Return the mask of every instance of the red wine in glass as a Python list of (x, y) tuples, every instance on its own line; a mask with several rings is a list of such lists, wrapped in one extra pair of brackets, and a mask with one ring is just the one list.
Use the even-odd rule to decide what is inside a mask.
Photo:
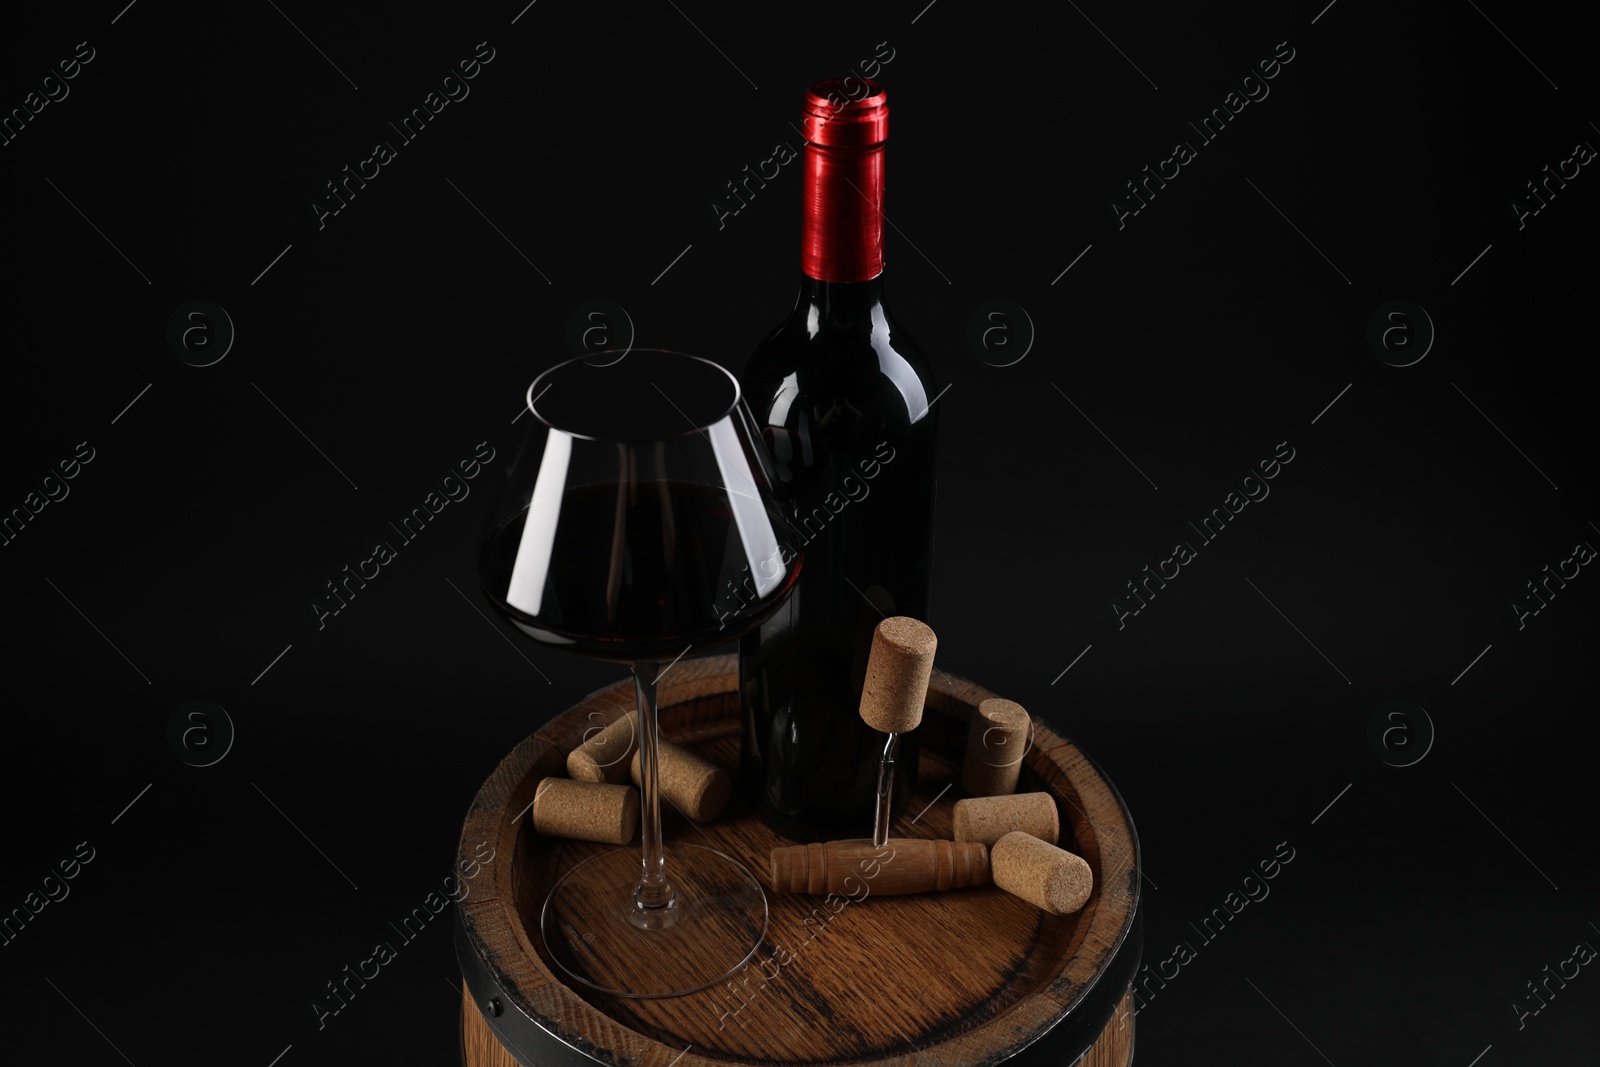
[(743, 865), (714, 849), (679, 843), (667, 854), (661, 838), (656, 683), (661, 670), (694, 649), (737, 639), (769, 618), (791, 591), (801, 564), (772, 496), (767, 459), (732, 374), (709, 361), (669, 351), (636, 349), (570, 360), (540, 375), (529, 389), (524, 439), (507, 472), (479, 553), (480, 584), (491, 601), (524, 635), (581, 655), (632, 664), (639, 705), (642, 849), (618, 849), (583, 862), (561, 877), (546, 900), (540, 924), (550, 956), (574, 978), (597, 990), (628, 997), (665, 997), (701, 990), (729, 974), (747, 960), (766, 933), (767, 907), (761, 886)]

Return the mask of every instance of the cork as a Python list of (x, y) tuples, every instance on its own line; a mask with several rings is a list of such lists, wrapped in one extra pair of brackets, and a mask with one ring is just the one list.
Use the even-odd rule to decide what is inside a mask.
[(875, 628), (861, 697), (860, 715), (869, 726), (884, 733), (904, 733), (915, 729), (920, 723), (937, 643), (936, 635), (926, 624), (907, 616), (893, 616), (882, 621)]
[(1020, 704), (1001, 698), (987, 698), (979, 704), (971, 720), (961, 776), (962, 789), (970, 796), (978, 797), (1007, 795), (1015, 791), (1023, 758), (1030, 739), (1031, 717)]
[[(662, 796), (696, 822), (710, 822), (720, 815), (731, 798), (733, 787), (732, 778), (724, 769), (704, 759), (688, 749), (663, 739), (659, 743), (659, 782)], [(636, 751), (631, 760), (631, 774), (633, 782), (642, 789), (639, 755)]]
[(858, 899), (953, 889), (988, 884), (990, 877), (988, 848), (982, 844), (926, 839), (889, 839), (881, 849), (874, 847), (870, 839), (853, 839), (774, 848), (771, 853), (770, 882), (774, 893), (843, 894)]
[(1082, 858), (1021, 831), (1013, 831), (1001, 837), (991, 850), (992, 877), (997, 886), (1053, 914), (1063, 915), (1078, 911), (1089, 898), (1093, 885), (1092, 870)]
[(546, 778), (538, 783), (532, 809), (533, 824), (538, 833), (548, 836), (621, 845), (632, 841), (639, 824), (640, 806), (638, 793), (630, 786), (578, 781), (558, 778)]
[(567, 772), (572, 779), (589, 782), (606, 782), (612, 784), (625, 784), (628, 779), (628, 762), (638, 748), (637, 712), (629, 712), (593, 734), (582, 744), (570, 752), (567, 758)]
[(1055, 798), (1045, 791), (1011, 795), (963, 799), (955, 803), (953, 812), (954, 840), (966, 842), (979, 842), (992, 847), (1007, 833), (1020, 831), (1051, 845), (1057, 845), (1059, 838), (1059, 817)]

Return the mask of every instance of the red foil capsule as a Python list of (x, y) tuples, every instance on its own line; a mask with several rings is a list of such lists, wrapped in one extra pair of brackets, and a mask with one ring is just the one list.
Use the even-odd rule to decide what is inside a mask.
[(871, 280), (882, 272), (882, 201), (884, 189), (884, 146), (887, 136), (889, 110), (884, 89), (867, 79), (833, 79), (815, 83), (806, 92), (801, 128), (807, 142), (804, 151), (801, 267), (805, 274), (820, 281), (849, 283)]

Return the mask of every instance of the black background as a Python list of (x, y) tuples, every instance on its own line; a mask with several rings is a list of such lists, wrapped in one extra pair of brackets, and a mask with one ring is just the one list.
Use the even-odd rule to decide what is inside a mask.
[[(800, 90), (890, 46), (889, 295), (944, 379), (934, 615), (942, 667), (1017, 699), (1098, 758), (1129, 801), (1145, 848), (1148, 963), (1187, 940), (1199, 953), (1139, 1013), (1139, 1063), (1592, 1063), (1600, 1026), (1600, 979), (1586, 969), (1520, 1029), (1514, 999), (1583, 941), (1600, 946), (1593, 822), (1594, 583), (1587, 567), (1520, 630), (1510, 600), (1581, 541), (1600, 544), (1591, 474), (1595, 176), (1587, 166), (1520, 229), (1509, 203), (1523, 184), (1599, 138), (1591, 46), (1567, 9), (1498, 3), (1003, 6), (944, 0), (878, 6), (540, 2), (323, 10), (301, 4), (112, 3), (7, 14), (0, 107), (10, 110), (83, 39), (96, 56), (0, 155), (7, 224), (3, 511), (18, 507), (57, 461), (87, 439), (96, 458), (0, 552), (6, 629), (3, 911), (87, 839), (96, 859), (0, 953), (5, 1044), (85, 1064), (270, 1063), (454, 1063), (459, 1000), (448, 930), (428, 930), (320, 1032), (309, 1000), (447, 874), (462, 814), (480, 781), (517, 739), (616, 673), (511, 640), (476, 590), (472, 556), (486, 494), (454, 504), (321, 631), (309, 602), (485, 439), (505, 455), (526, 383), (566, 353), (568, 317), (589, 298), (626, 307), (641, 343), (681, 347), (735, 368), (793, 300), (799, 173), (791, 165), (719, 231), (709, 198), (794, 134)], [(1110, 601), (1284, 440), (1296, 457), (1215, 542), (1120, 630)], [(322, 229), (307, 205), (482, 40), (495, 50), (481, 75)], [(1295, 52), (1268, 88), (1121, 230), (1108, 202), (1284, 40)], [(238, 734), (224, 761), (198, 770), (175, 759), (164, 732), (173, 708), (195, 698), (225, 706)], [(1026, 307), (1038, 335), (1021, 363), (993, 367), (965, 344), (969, 315), (991, 297)], [(168, 316), (194, 298), (224, 306), (238, 334), (222, 362), (196, 369), (167, 346)], [(1366, 343), (1368, 315), (1393, 298), (1425, 307), (1438, 336), (1421, 363), (1389, 366)], [(1399, 698), (1426, 708), (1436, 735), (1420, 763), (1388, 767), (1366, 740), (1375, 709)], [(1283, 841), (1296, 858), (1210, 945), (1191, 929)]]

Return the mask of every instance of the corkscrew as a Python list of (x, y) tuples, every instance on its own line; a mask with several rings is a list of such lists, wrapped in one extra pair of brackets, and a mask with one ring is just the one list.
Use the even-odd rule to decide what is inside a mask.
[(916, 728), (920, 724), (937, 645), (935, 632), (923, 622), (903, 615), (886, 618), (875, 628), (861, 697), (860, 714), (867, 725), (888, 735), (880, 761), (872, 842), (876, 849), (886, 845), (891, 817), (894, 773), (901, 735)]

